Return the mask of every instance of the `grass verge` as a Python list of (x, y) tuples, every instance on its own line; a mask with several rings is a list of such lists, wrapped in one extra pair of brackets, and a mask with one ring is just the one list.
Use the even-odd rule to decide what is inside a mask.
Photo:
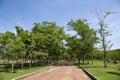
[(81, 65), (81, 67), (82, 67), (86, 70), (91, 73), (99, 79), (102, 80), (120, 80), (120, 63), (116, 64), (110, 63), (108, 63), (108, 67), (106, 68), (103, 67), (103, 62), (101, 61), (94, 61), (94, 64), (85, 65)]
[(43, 68), (51, 67), (49, 66), (45, 66), (41, 67), (36, 67), (32, 68), (28, 69), (30, 68), (25, 68), (21, 70), (22, 69), (18, 69), (17, 68), (16, 73), (2, 72), (0, 72), (0, 80), (10, 80), (17, 77), (30, 73), (40, 70), (45, 69)]

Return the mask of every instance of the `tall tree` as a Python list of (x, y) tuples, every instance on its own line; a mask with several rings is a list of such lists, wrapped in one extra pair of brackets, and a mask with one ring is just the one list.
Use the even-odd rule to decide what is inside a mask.
[(2, 62), (3, 66), (3, 72), (4, 70), (5, 64), (7, 56), (6, 50), (5, 49), (5, 45), (4, 34), (2, 33), (0, 33), (0, 59), (1, 59), (3, 63)]
[(111, 42), (106, 40), (107, 37), (113, 35), (108, 31), (107, 30), (108, 26), (105, 22), (105, 19), (112, 13), (110, 12), (105, 12), (105, 14), (103, 17), (102, 14), (97, 13), (97, 17), (99, 22), (98, 23), (100, 27), (98, 31), (100, 35), (101, 47), (103, 49), (104, 53), (104, 67), (107, 67), (107, 61), (106, 63), (107, 53), (107, 48), (109, 48), (113, 45), (109, 43)]
[[(83, 59), (83, 64), (85, 64), (85, 56), (92, 51), (93, 48), (95, 43), (96, 43), (97, 38), (96, 35), (96, 31), (90, 28), (89, 24), (88, 24), (86, 19), (80, 20), (82, 19), (79, 19), (75, 21), (71, 20), (68, 24), (68, 27), (72, 30), (76, 31), (77, 33), (77, 37), (79, 38), (75, 39), (78, 41), (75, 41), (79, 43), (76, 43), (77, 45), (80, 44), (78, 45), (80, 46), (75, 48), (79, 48), (80, 52), (78, 53), (81, 54)], [(79, 56), (81, 55), (77, 55)], [(77, 57), (79, 58), (81, 57)]]
[(39, 49), (40, 50), (45, 53), (48, 53), (49, 57), (50, 59), (50, 57), (55, 59), (59, 59), (57, 58), (61, 55), (63, 47), (62, 42), (65, 38), (66, 36), (64, 30), (64, 28), (62, 27), (57, 25), (56, 23), (52, 22), (45, 22), (47, 21), (44, 22), (40, 23), (42, 24), (38, 23), (33, 24), (35, 25), (32, 30), (33, 34), (35, 34), (36, 37), (35, 38), (36, 45)]
[(25, 30), (21, 27), (19, 26), (15, 26), (16, 32), (17, 32), (16, 36), (20, 38), (18, 39), (22, 40), (20, 42), (21, 46), (22, 46), (20, 51), (18, 52), (19, 54), (19, 58), (23, 60), (22, 61), (21, 67), (22, 69), (24, 65), (24, 61), (25, 63), (27, 58), (28, 58), (28, 53), (27, 55), (29, 42), (30, 41), (29, 36), (29, 31)]
[(15, 34), (11, 32), (7, 32), (9, 31), (5, 32), (4, 36), (3, 40), (4, 39), (5, 46), (5, 50), (7, 55), (7, 58), (11, 60), (12, 62), (12, 68), (11, 72), (14, 72), (14, 62), (17, 56), (16, 51), (15, 38)]

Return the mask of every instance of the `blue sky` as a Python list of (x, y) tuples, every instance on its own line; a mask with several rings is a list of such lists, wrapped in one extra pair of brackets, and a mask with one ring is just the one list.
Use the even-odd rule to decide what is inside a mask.
[[(36, 22), (40, 22), (47, 21), (56, 22), (58, 25), (63, 26), (67, 26), (68, 21), (72, 18), (75, 20), (79, 18), (84, 18), (88, 19), (88, 22), (92, 24), (90, 26), (95, 29), (98, 29), (99, 27), (97, 24), (98, 20), (97, 19), (96, 11), (100, 11), (104, 12), (105, 11), (120, 12), (120, 0), (0, 0), (0, 32), (10, 31), (15, 32), (15, 30), (14, 26), (16, 26), (17, 25), (29, 30), (33, 27), (33, 23)], [(112, 49), (119, 48), (120, 48), (120, 13), (116, 14), (113, 14), (108, 17), (105, 22), (109, 24), (109, 30), (112, 31), (112, 36), (107, 39), (112, 41), (111, 42), (114, 44), (112, 48)]]

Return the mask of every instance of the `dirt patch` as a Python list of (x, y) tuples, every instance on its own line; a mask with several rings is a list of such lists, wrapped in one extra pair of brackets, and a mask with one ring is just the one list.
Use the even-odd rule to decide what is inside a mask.
[(25, 77), (21, 79), (18, 80), (91, 80), (84, 72), (82, 69), (78, 68), (77, 68), (74, 66), (57, 66), (43, 71), (41, 72), (39, 72), (30, 76)]

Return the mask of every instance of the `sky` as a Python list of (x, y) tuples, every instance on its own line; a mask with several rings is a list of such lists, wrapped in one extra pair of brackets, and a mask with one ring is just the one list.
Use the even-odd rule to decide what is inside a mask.
[(20, 26), (28, 30), (32, 29), (34, 23), (37, 22), (41, 23), (41, 22), (45, 21), (56, 22), (59, 26), (63, 26), (66, 27), (69, 20), (70, 22), (71, 18), (75, 20), (80, 19), (78, 18), (83, 19), (83, 18), (88, 19), (88, 22), (91, 23), (90, 26), (95, 29), (97, 29), (99, 28), (98, 24), (97, 15), (96, 13), (98, 12), (102, 12), (103, 16), (105, 11), (117, 12), (117, 13), (109, 15), (106, 19), (105, 21), (108, 25), (109, 26), (108, 30), (112, 32), (112, 36), (107, 38), (108, 42), (110, 39), (112, 44), (113, 43), (112, 49), (115, 49), (120, 48), (120, 10), (120, 0), (0, 0), (0, 32), (10, 31), (15, 32), (15, 26)]

